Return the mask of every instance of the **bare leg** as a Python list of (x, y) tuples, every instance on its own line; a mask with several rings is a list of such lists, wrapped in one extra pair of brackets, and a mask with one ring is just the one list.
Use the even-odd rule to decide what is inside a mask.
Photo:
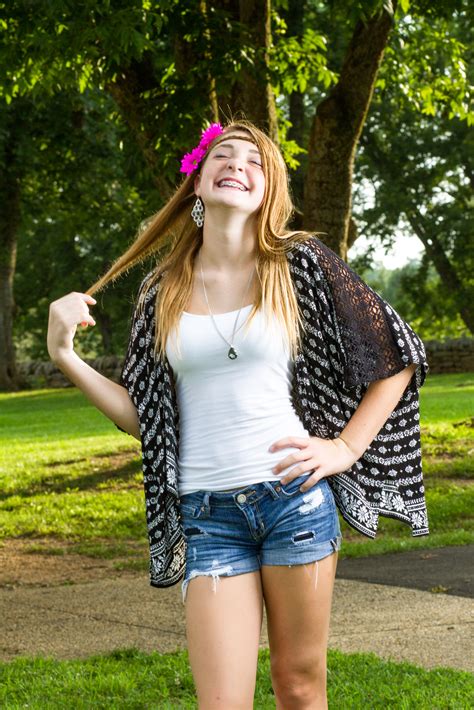
[(263, 602), (260, 570), (250, 573), (227, 577), (221, 576), (216, 582), (209, 576), (194, 577), (188, 584), (185, 604), (187, 637), (190, 663), (197, 691), (199, 710), (252, 710), (255, 688), (259, 641), (263, 615)]
[(332, 596), (337, 563), (337, 552), (314, 563), (290, 566), (262, 566), (262, 583), (266, 607), (271, 663), (272, 682), (277, 702), (277, 710), (327, 710), (326, 683), (326, 667), (327, 647)]

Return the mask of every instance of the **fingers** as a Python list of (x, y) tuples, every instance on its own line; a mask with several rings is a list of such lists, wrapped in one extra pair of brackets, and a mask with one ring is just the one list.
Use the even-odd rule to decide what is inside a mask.
[(302, 448), (308, 446), (310, 439), (309, 437), (304, 438), (300, 437), (286, 437), (275, 442), (269, 447), (269, 451), (275, 451), (281, 448), (294, 447)]
[(319, 475), (315, 473), (307, 478), (304, 482), (300, 487), (300, 492), (305, 492), (311, 488), (319, 482), (323, 476)]
[(47, 338), (48, 352), (54, 361), (60, 355), (72, 352), (74, 347), (74, 339), (79, 323), (84, 327), (97, 324), (89, 311), (90, 306), (95, 305), (96, 301), (90, 294), (78, 292), (70, 292), (51, 303), (49, 309), (48, 329)]
[(272, 473), (278, 473), (282, 470), (290, 466), (295, 463), (308, 460), (312, 457), (305, 451), (301, 451), (290, 455), (278, 463), (272, 468)]
[(95, 305), (97, 302), (91, 295), (79, 292), (71, 292), (51, 303), (50, 308), (54, 321), (60, 322), (63, 326), (70, 327), (80, 323), (82, 326), (93, 325), (97, 324), (89, 311), (89, 306)]
[[(310, 479), (312, 483), (305, 481), (306, 488), (300, 490), (305, 490), (313, 485), (322, 478), (349, 470), (355, 461), (354, 457), (349, 455), (342, 441), (329, 439), (321, 439), (317, 437), (311, 437), (306, 440), (295, 437), (289, 437), (274, 443), (279, 446), (284, 442), (286, 446), (291, 442), (295, 443), (306, 441), (307, 445), (299, 451), (288, 456), (279, 462), (270, 470), (277, 476), (281, 471), (293, 465), (291, 470), (286, 473), (280, 480), (283, 486), (306, 472), (316, 472), (317, 478)], [(299, 461), (299, 465), (293, 466)]]
[[(292, 471), (287, 475), (280, 479), (280, 483), (283, 485), (287, 485), (300, 476), (306, 473), (309, 475), (300, 488), (300, 490), (306, 490), (310, 487), (316, 483), (323, 477), (322, 473), (318, 471), (319, 467), (315, 466), (317, 467), (309, 468), (305, 471), (298, 470), (294, 472)], [(312, 481), (311, 485), (307, 484)]]
[[(81, 326), (86, 327), (89, 325), (93, 325), (97, 324), (89, 312), (87, 305), (85, 305), (85, 316), (83, 321), (80, 322)], [(75, 294), (79, 296), (83, 300), (85, 304), (95, 305), (98, 302), (90, 294), (80, 293)]]

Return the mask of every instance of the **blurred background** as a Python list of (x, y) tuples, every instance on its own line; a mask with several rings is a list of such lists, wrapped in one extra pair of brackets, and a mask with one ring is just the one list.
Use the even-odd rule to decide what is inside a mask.
[[(143, 222), (161, 207), (183, 177), (179, 172), (180, 156), (194, 146), (206, 124), (237, 114), (253, 120), (278, 141), (289, 167), (296, 211), (294, 225), (327, 233), (323, 239), (400, 311), (425, 340), (471, 336), (474, 327), (473, 298), (474, 245), (468, 228), (474, 179), (468, 67), (473, 44), (468, 1), (351, 2), (304, 0), (207, 1), (89, 0), (82, 2), (12, 0), (0, 4), (0, 288), (0, 388), (7, 391), (48, 382), (39, 374), (27, 382), (20, 363), (47, 360), (46, 337), (49, 302), (72, 290), (85, 291), (131, 243)], [(147, 267), (144, 263), (99, 294), (94, 311), (97, 327), (79, 330), (75, 345), (81, 357), (124, 356), (135, 290)]]

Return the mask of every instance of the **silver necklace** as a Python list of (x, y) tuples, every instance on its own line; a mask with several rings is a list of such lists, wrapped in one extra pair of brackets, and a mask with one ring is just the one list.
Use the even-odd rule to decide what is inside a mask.
[(224, 341), (230, 346), (227, 354), (229, 358), (233, 360), (237, 358), (237, 353), (234, 347), (234, 341), (236, 333), (236, 327), (245, 299), (245, 297), (249, 288), (253, 275), (255, 269), (252, 270), (242, 301), (242, 304), (237, 314), (234, 324), (231, 343), (223, 335), (218, 328), (211, 310), (205, 286), (202, 268), (201, 254), (199, 252), (200, 270), (204, 293), (211, 318), (217, 332)]

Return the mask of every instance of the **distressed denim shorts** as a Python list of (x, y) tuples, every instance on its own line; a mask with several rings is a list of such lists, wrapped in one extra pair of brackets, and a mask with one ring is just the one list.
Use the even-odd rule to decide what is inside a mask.
[(222, 576), (232, 576), (259, 570), (262, 565), (283, 565), (288, 566), (310, 563), (323, 558), (340, 549), (342, 540), (336, 504), (328, 481), (324, 478), (304, 493), (298, 489), (310, 474), (305, 473), (283, 486), (278, 480), (262, 482), (227, 492), (218, 492), (201, 490), (180, 496), (180, 506), (184, 537), (186, 541), (186, 559), (185, 576), (182, 585), (182, 598), (185, 603), (187, 586), (192, 578), (199, 576), (213, 576), (215, 591), (218, 578)]

